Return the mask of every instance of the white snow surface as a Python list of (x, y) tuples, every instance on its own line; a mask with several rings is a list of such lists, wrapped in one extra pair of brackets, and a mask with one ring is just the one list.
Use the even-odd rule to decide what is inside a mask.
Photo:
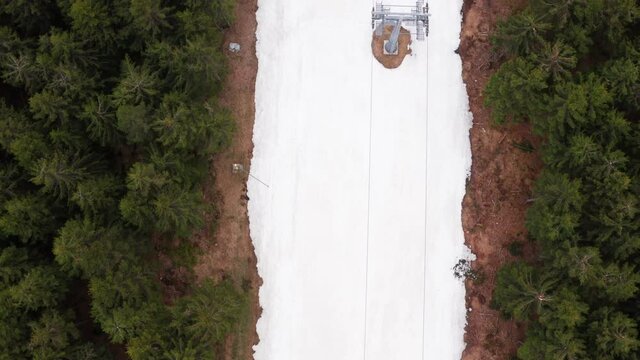
[[(259, 68), (256, 86), (256, 115), (251, 173), (268, 185), (248, 180), (250, 229), (258, 260), (258, 270), (264, 281), (259, 293), (263, 312), (257, 326), (260, 342), (255, 348), (255, 360), (440, 360), (459, 359), (464, 348), (465, 304), (463, 283), (454, 278), (452, 268), (459, 259), (471, 256), (464, 244), (460, 207), (471, 162), (468, 133), (471, 123), (460, 58), (454, 51), (459, 45), (462, 0), (431, 0), (431, 32), (426, 42), (413, 41), (413, 54), (396, 70), (385, 69), (371, 56), (371, 0), (259, 0), (257, 42)], [(416, 5), (412, 0), (394, 0), (393, 4)]]

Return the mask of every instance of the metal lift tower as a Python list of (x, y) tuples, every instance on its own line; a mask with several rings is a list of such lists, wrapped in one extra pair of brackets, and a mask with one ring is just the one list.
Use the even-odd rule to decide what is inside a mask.
[[(394, 26), (390, 39), (385, 43), (384, 48), (386, 54), (395, 54), (398, 50), (398, 40), (403, 23), (409, 25), (416, 27), (416, 39), (419, 41), (424, 41), (429, 32), (429, 13), (428, 4), (421, 0), (416, 2), (416, 6), (409, 12), (392, 11), (390, 7), (385, 7), (380, 1), (372, 10), (372, 28), (375, 28), (375, 32), (376, 36), (382, 36), (385, 26), (390, 25)], [(392, 6), (396, 8), (401, 6)], [(376, 28), (376, 22), (378, 25)]]

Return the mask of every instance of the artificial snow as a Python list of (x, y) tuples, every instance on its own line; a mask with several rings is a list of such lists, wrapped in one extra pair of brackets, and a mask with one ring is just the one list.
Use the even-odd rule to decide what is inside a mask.
[[(371, 1), (356, 0), (259, 0), (257, 43), (259, 66), (256, 88), (256, 114), (251, 172), (270, 186), (248, 179), (250, 228), (258, 259), (258, 270), (264, 282), (260, 290), (260, 303), (264, 310), (257, 326), (260, 342), (255, 348), (255, 360), (370, 360), (459, 359), (464, 348), (465, 304), (463, 283), (454, 277), (452, 268), (460, 258), (468, 257), (461, 225), (461, 204), (471, 160), (468, 133), (471, 123), (466, 94), (461, 75), (461, 60), (455, 51), (459, 43), (462, 0), (430, 1), (431, 27), (427, 42), (413, 41), (413, 52), (397, 70), (387, 70), (374, 60), (371, 51)], [(416, 5), (412, 0), (395, 0), (393, 4)]]

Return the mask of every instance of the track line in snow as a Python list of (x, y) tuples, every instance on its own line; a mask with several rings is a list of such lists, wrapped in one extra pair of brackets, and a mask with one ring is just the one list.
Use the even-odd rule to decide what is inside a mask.
[(425, 99), (426, 103), (425, 134), (425, 184), (424, 205), (425, 219), (424, 230), (423, 277), (423, 306), (422, 313), (423, 311), (422, 326), (422, 360), (425, 360), (425, 337), (426, 315), (426, 290), (427, 268), (427, 237), (428, 201), (428, 167), (429, 153), (428, 149), (429, 121), (429, 85), (429, 66), (428, 58), (429, 46), (428, 48), (429, 41), (427, 35), (426, 44), (426, 65), (427, 70), (426, 93)]
[(371, 166), (372, 144), (373, 114), (373, 74), (374, 58), (372, 55), (370, 66), (370, 103), (369, 126), (369, 137), (368, 160), (368, 174), (367, 197), (367, 217), (366, 224), (367, 228), (366, 233), (365, 271), (365, 285), (364, 308), (364, 328), (363, 335), (364, 339), (363, 346), (363, 359), (366, 360), (367, 328), (367, 314), (368, 292), (368, 276), (369, 254), (369, 238), (370, 224), (371, 182)]
[[(384, 132), (391, 130), (383, 125), (381, 130), (373, 130), (375, 118), (379, 118), (381, 114), (386, 114), (385, 110), (390, 106), (384, 94), (382, 100), (379, 95), (388, 93), (387, 87), (380, 83), (381, 79), (375, 80), (373, 78), (385, 74), (382, 79), (387, 80), (392, 73), (391, 79), (402, 77), (402, 73), (407, 71), (407, 69), (388, 70), (377, 65), (375, 58), (371, 55), (371, 73), (370, 89), (369, 125), (368, 164), (367, 205), (367, 217), (365, 265), (365, 289), (364, 324), (363, 359), (367, 360), (370, 358), (379, 358), (380, 354), (371, 351), (375, 348), (379, 351), (378, 346), (368, 341), (380, 337), (379, 329), (381, 319), (378, 314), (369, 319), (369, 312), (373, 309), (380, 311), (381, 301), (385, 302), (384, 297), (380, 298), (378, 293), (374, 298), (371, 298), (371, 292), (380, 286), (380, 282), (384, 279), (378, 278), (380, 276), (379, 249), (379, 239), (371, 239), (371, 237), (378, 237), (380, 228), (376, 230), (377, 225), (371, 222), (372, 212), (377, 213), (381, 211), (379, 196), (377, 197), (372, 194), (372, 187), (378, 187), (379, 181), (376, 177), (382, 175), (377, 171), (373, 172), (372, 167), (378, 168), (382, 165), (384, 168), (386, 160), (382, 160), (382, 163), (378, 163), (379, 160), (374, 159), (373, 153), (380, 150), (380, 131)], [(428, 62), (424, 62), (424, 72), (420, 77), (425, 83), (425, 91), (421, 97), (425, 102), (424, 109), (424, 117), (421, 118), (425, 125), (423, 142), (424, 166), (425, 166), (423, 183), (418, 185), (424, 189), (425, 193), (422, 201), (418, 199), (417, 205), (422, 203), (423, 211), (423, 217), (413, 226), (417, 225), (417, 229), (422, 228), (423, 232), (422, 236), (418, 235), (421, 240), (418, 244), (422, 243), (422, 248), (418, 248), (417, 254), (421, 261), (416, 264), (414, 275), (416, 279), (417, 290), (415, 295), (422, 297), (420, 304), (414, 308), (416, 315), (422, 311), (421, 317), (417, 317), (415, 323), (416, 337), (413, 349), (414, 359), (425, 359), (426, 298), (426, 290), (427, 254), (428, 242), (427, 216), (426, 212), (427, 206), (427, 158), (428, 146), (427, 142), (428, 138), (427, 134), (428, 130), (428, 101), (425, 100), (428, 95)], [(424, 57), (428, 61), (428, 50), (425, 43), (424, 49), (416, 43), (416, 48), (421, 48), (419, 57)], [(414, 58), (408, 57), (406, 60), (408, 68), (415, 67)], [(407, 124), (403, 120), (398, 125), (400, 129), (406, 129)], [(393, 141), (385, 146), (390, 146), (391, 153), (395, 152)], [(395, 120), (387, 115), (382, 115), (385, 121)], [(409, 106), (416, 99), (406, 99)], [(403, 97), (392, 96), (392, 98), (396, 101)], [(374, 113), (375, 108), (382, 112), (378, 113)], [(407, 117), (401, 110), (402, 115), (398, 114), (402, 117)], [(392, 261), (389, 265), (393, 268), (395, 266)], [(370, 249), (372, 245), (374, 253), (372, 255)], [(417, 284), (419, 280), (423, 283), (421, 285)], [(375, 286), (373, 290), (371, 289), (371, 285)], [(369, 306), (371, 301), (373, 308)], [(381, 177), (387, 178), (386, 174)], [(419, 123), (421, 119), (416, 119)], [(419, 289), (420, 285), (424, 289)], [(387, 308), (384, 304), (382, 308)], [(387, 313), (386, 309), (382, 311)], [(421, 272), (422, 278), (419, 277)], [(390, 133), (394, 133), (393, 129)], [(375, 140), (377, 144), (373, 144)], [(371, 274), (372, 270), (375, 274)], [(377, 94), (374, 99), (374, 94)]]

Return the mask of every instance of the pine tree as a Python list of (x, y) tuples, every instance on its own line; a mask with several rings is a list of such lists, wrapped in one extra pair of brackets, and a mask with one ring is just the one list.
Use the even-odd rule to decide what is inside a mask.
[(133, 18), (133, 24), (141, 31), (145, 38), (150, 39), (156, 38), (165, 31), (170, 31), (172, 27), (170, 20), (170, 15), (172, 9), (164, 7), (163, 8), (161, 0), (132, 0), (131, 2), (130, 11)]
[(537, 116), (546, 106), (540, 104), (545, 100), (542, 98), (543, 92), (547, 87), (547, 73), (529, 62), (520, 58), (517, 58), (502, 65), (500, 69), (490, 79), (485, 91), (485, 104), (492, 108), (492, 117), (495, 122), (499, 123), (503, 123), (508, 120), (519, 121)]
[(66, 279), (64, 277), (55, 266), (38, 266), (33, 268), (16, 284), (8, 288), (9, 295), (16, 307), (28, 311), (35, 311), (44, 308), (56, 306), (64, 297), (67, 287)]
[(40, 79), (41, 73), (32, 55), (27, 52), (11, 53), (9, 52), (0, 57), (2, 73), (2, 79), (11, 85), (18, 87), (25, 87), (30, 92), (31, 92), (40, 87)]
[(528, 10), (513, 16), (499, 24), (492, 40), (495, 46), (503, 48), (513, 55), (526, 55), (536, 50), (543, 44), (545, 33), (551, 29), (551, 24), (548, 23), (543, 15), (538, 15)]
[(31, 169), (39, 159), (43, 158), (49, 152), (50, 148), (46, 138), (41, 133), (34, 131), (30, 131), (23, 134), (16, 134), (16, 138), (10, 143), (9, 148), (10, 152), (23, 169)]
[(539, 241), (548, 246), (571, 240), (576, 236), (575, 231), (580, 222), (580, 211), (584, 202), (580, 182), (572, 179), (563, 174), (544, 170), (538, 179), (534, 192), (534, 203), (527, 213), (526, 224), (532, 236)]
[(155, 225), (156, 229), (162, 232), (173, 233), (181, 237), (189, 236), (193, 230), (203, 225), (203, 209), (202, 196), (199, 191), (187, 191), (170, 188), (160, 192), (154, 202), (154, 210), (157, 221)]
[(207, 280), (190, 296), (183, 299), (175, 308), (175, 320), (180, 323), (180, 328), (185, 328), (189, 335), (199, 342), (212, 345), (224, 339), (225, 335), (229, 333), (240, 318), (246, 305), (246, 299), (228, 281), (215, 285), (211, 280)]
[(503, 266), (498, 273), (496, 289), (494, 293), (494, 302), (501, 310), (504, 314), (519, 320), (526, 320), (530, 316), (535, 314), (539, 315), (543, 309), (549, 306), (551, 301), (556, 297), (553, 294), (557, 282), (551, 274), (541, 274), (535, 269), (530, 266), (520, 262), (516, 262)]
[(68, 123), (71, 117), (69, 99), (62, 95), (57, 94), (51, 91), (44, 91), (33, 95), (29, 100), (30, 110), (34, 119), (43, 120), (48, 125)]
[(117, 106), (124, 105), (137, 105), (143, 103), (149, 103), (153, 101), (159, 90), (160, 82), (158, 75), (145, 66), (136, 66), (127, 56), (122, 63), (122, 73), (120, 82), (114, 90), (113, 96), (114, 102)]
[(74, 0), (71, 4), (68, 13), (72, 20), (72, 28), (74, 32), (83, 34), (84, 38), (100, 47), (107, 48), (105, 47), (117, 46), (117, 42), (119, 38), (118, 34), (115, 30), (115, 20), (117, 19), (114, 15), (114, 11), (106, 4), (100, 1), (90, 0)]
[(18, 281), (24, 276), (31, 266), (28, 261), (29, 260), (26, 248), (18, 248), (14, 246), (10, 246), (2, 249), (0, 252), (0, 281), (3, 289)]
[(72, 345), (79, 337), (79, 332), (74, 323), (71, 313), (62, 314), (54, 310), (50, 310), (43, 313), (39, 320), (30, 324), (31, 330), (31, 338), (29, 342), (29, 348), (34, 360), (50, 360), (68, 358), (70, 354)]
[(547, 331), (552, 331), (557, 334), (571, 332), (575, 331), (577, 327), (584, 323), (590, 307), (585, 303), (575, 291), (567, 288), (562, 288), (556, 291), (554, 300), (549, 303), (549, 309), (540, 315), (539, 321), (546, 327)]
[(550, 74), (553, 79), (559, 79), (560, 77), (569, 75), (571, 70), (573, 70), (577, 64), (577, 60), (574, 49), (560, 41), (551, 44), (545, 42), (540, 55), (534, 56), (540, 67), (546, 72)]
[(55, 215), (51, 211), (51, 204), (47, 202), (45, 198), (37, 195), (26, 195), (13, 198), (4, 203), (4, 208), (5, 212), (0, 217), (0, 232), (9, 235), (15, 236), (25, 243), (46, 241), (49, 235), (54, 232), (57, 224)]
[(580, 285), (593, 287), (597, 286), (597, 282), (603, 270), (602, 260), (598, 248), (594, 247), (583, 247), (573, 246), (566, 250), (557, 250), (554, 265), (573, 279), (577, 279)]
[(11, 0), (11, 1), (1, 1), (0, 13), (6, 14), (17, 27), (29, 33), (36, 34), (46, 29), (51, 25), (55, 11), (55, 6), (52, 2), (44, 0)]
[(123, 186), (118, 182), (120, 181), (116, 176), (109, 175), (88, 179), (78, 183), (75, 191), (70, 199), (77, 204), (86, 216), (97, 218), (114, 218), (114, 211), (117, 207), (118, 202)]
[(626, 358), (640, 348), (640, 341), (638, 337), (637, 325), (635, 321), (622, 313), (613, 310), (609, 308), (604, 308), (595, 313), (596, 319), (590, 324), (589, 331), (595, 345), (595, 355), (602, 359), (609, 359)]
[(86, 156), (77, 156), (69, 157), (57, 152), (48, 157), (40, 159), (30, 171), (35, 175), (31, 180), (34, 184), (43, 186), (44, 190), (58, 197), (67, 197), (73, 194), (78, 184), (90, 176), (90, 158)]
[(171, 181), (168, 172), (159, 170), (154, 164), (141, 163), (139, 162), (134, 164), (129, 170), (127, 177), (127, 188), (131, 191), (133, 191), (143, 196), (155, 195), (161, 189)]
[(148, 111), (144, 104), (140, 104), (138, 105), (121, 105), (116, 112), (118, 130), (125, 134), (128, 144), (139, 144), (148, 142), (151, 137), (151, 126)]
[(115, 110), (111, 106), (111, 102), (107, 96), (101, 94), (96, 97), (85, 104), (81, 117), (88, 122), (87, 129), (88, 134), (91, 139), (103, 146), (112, 145), (116, 145), (120, 143), (121, 135), (118, 129)]

